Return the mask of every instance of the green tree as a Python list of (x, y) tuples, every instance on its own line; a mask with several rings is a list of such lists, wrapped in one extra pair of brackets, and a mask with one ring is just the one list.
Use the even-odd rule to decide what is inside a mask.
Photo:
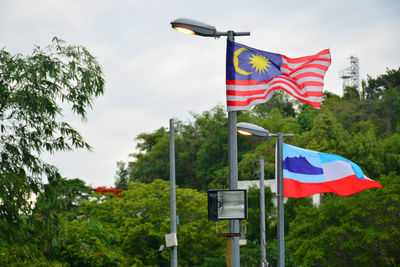
[(343, 98), (348, 99), (354, 99), (358, 100), (360, 99), (360, 95), (356, 87), (348, 86), (344, 88), (344, 91)]
[[(119, 232), (121, 239), (120, 246), (129, 264), (140, 266), (168, 266), (170, 250), (159, 251), (160, 246), (165, 244), (165, 234), (169, 233), (170, 226), (169, 205), (170, 194), (169, 189), (169, 182), (156, 179), (151, 184), (135, 183), (129, 184), (129, 189), (123, 192), (124, 197), (120, 198), (116, 197), (102, 202), (93, 201), (84, 203), (82, 211), (91, 218), (100, 222), (106, 227), (115, 229)], [(177, 188), (176, 192), (177, 208), (177, 215), (179, 219), (179, 224), (177, 229), (179, 249), (179, 265), (186, 266), (199, 266), (203, 264), (206, 258), (218, 258), (225, 254), (225, 240), (216, 236), (215, 231), (215, 224), (207, 220), (206, 194), (198, 192), (192, 189), (185, 189)]]
[(333, 113), (328, 110), (324, 110), (315, 117), (313, 127), (311, 131), (305, 133), (302, 137), (300, 141), (300, 146), (304, 147), (304, 148), (327, 153), (339, 154), (343, 154), (345, 150), (345, 144), (348, 139), (348, 134), (343, 128), (342, 124), (338, 122)]
[(381, 122), (383, 130), (386, 132), (392, 133), (395, 131), (396, 127), (400, 126), (400, 84), (396, 87), (388, 88), (382, 93), (382, 97), (377, 101), (375, 103), (376, 112), (379, 117), (382, 118)]
[(382, 140), (380, 144), (383, 150), (384, 173), (387, 174), (390, 172), (400, 173), (400, 127), (398, 127), (398, 132)]
[(75, 148), (90, 148), (81, 135), (67, 123), (59, 119), (62, 113), (61, 102), (69, 105), (72, 111), (84, 120), (87, 109), (92, 107), (93, 101), (104, 92), (104, 81), (101, 68), (94, 57), (82, 46), (65, 45), (64, 41), (54, 38), (52, 44), (45, 48), (35, 47), (31, 55), (12, 55), (3, 49), (0, 52), (0, 159), (0, 224), (7, 227), (1, 227), (1, 233), (7, 233), (4, 237), (10, 237), (13, 233), (11, 225), (21, 224), (23, 216), (30, 216), (31, 206), (28, 200), (32, 193), (39, 193), (44, 177), (50, 182), (61, 178), (56, 168), (42, 161), (40, 155), (44, 152), (53, 153), (57, 151), (71, 150)]
[(399, 88), (400, 84), (400, 68), (396, 69), (387, 69), (385, 74), (380, 75), (376, 78), (372, 78), (371, 76), (367, 75), (367, 82), (363, 81), (362, 95), (364, 95), (365, 99), (370, 100), (374, 100), (378, 99), (385, 90), (391, 88)]
[(343, 156), (355, 162), (362, 168), (366, 175), (372, 178), (378, 177), (384, 170), (384, 159), (383, 148), (376, 136), (375, 131), (375, 127), (370, 122), (365, 124), (366, 129), (353, 135), (346, 145), (346, 150)]
[(363, 92), (364, 100), (368, 103), (375, 115), (375, 124), (379, 126), (378, 131), (381, 132), (386, 132), (393, 133), (400, 124), (400, 68), (396, 69), (387, 69), (385, 74), (380, 75), (376, 78), (372, 78), (368, 75), (367, 82), (363, 81)]
[(129, 171), (128, 167), (126, 167), (126, 163), (122, 161), (118, 161), (117, 164), (117, 169), (115, 179), (115, 189), (121, 189), (126, 190), (128, 189)]
[[(260, 245), (260, 192), (259, 188), (251, 187), (248, 191), (248, 218), (247, 231), (246, 238)], [(267, 185), (265, 188), (265, 203), (266, 229), (265, 228), (267, 243), (276, 238), (276, 208), (273, 203), (273, 194)]]
[(400, 239), (398, 205), (400, 205), (400, 177), (395, 173), (380, 177), (383, 188), (369, 189), (347, 197), (333, 196), (326, 199), (322, 205), (317, 208), (311, 208), (298, 210), (296, 218), (290, 225), (290, 231), (287, 237), (287, 247), (292, 251), (297, 262), (304, 266), (399, 266), (400, 260), (398, 252), (400, 248)]
[(122, 255), (121, 249), (118, 245), (120, 244), (120, 235), (114, 228), (107, 228), (102, 224), (95, 220), (82, 217), (82, 218), (69, 221), (64, 221), (62, 231), (60, 235), (59, 243), (56, 249), (52, 254), (48, 255), (48, 258), (56, 259), (65, 265), (72, 266), (123, 266), (126, 260)]
[[(227, 187), (227, 165), (228, 146), (227, 141), (228, 137), (227, 120), (226, 110), (221, 106), (217, 106), (200, 114), (192, 114), (193, 118), (192, 122), (184, 123), (180, 121), (175, 122), (176, 133), (175, 138), (176, 166), (176, 181), (178, 186), (195, 188), (199, 190), (206, 190), (211, 183), (220, 187)], [(140, 134), (137, 138), (139, 152), (131, 155), (135, 159), (129, 164), (130, 176), (130, 180), (133, 181), (149, 183), (155, 179), (169, 180), (169, 133), (163, 128), (161, 128), (149, 134)], [(248, 143), (245, 141), (239, 144), (238, 148), (239, 154), (239, 159), (248, 149)]]
[(318, 115), (319, 111), (311, 106), (306, 104), (304, 104), (300, 106), (300, 112), (297, 117), (298, 123), (300, 124), (302, 133), (303, 132), (306, 131), (310, 131), (313, 127), (314, 120), (317, 115)]
[(79, 213), (78, 209), (81, 201), (87, 199), (90, 191), (83, 181), (78, 179), (59, 179), (43, 186), (43, 190), (37, 198), (32, 214), (29, 218), (25, 218), (20, 230), (20, 235), (11, 242), (5, 242), (8, 240), (0, 239), (0, 266), (41, 266), (45, 265), (54, 266), (108, 266), (123, 262), (123, 258), (118, 255), (120, 249), (113, 245), (118, 242), (119, 234), (112, 229), (104, 229), (101, 224), (84, 216), (77, 216)]
[(294, 107), (294, 103), (296, 103), (296, 100), (295, 100), (287, 93), (283, 91), (279, 90), (275, 91), (273, 96), (269, 101), (265, 103), (257, 104), (254, 108), (253, 112), (257, 114), (259, 116), (266, 116), (273, 110), (271, 109), (277, 108), (279, 109), (283, 117), (294, 117), (296, 116), (296, 112)]

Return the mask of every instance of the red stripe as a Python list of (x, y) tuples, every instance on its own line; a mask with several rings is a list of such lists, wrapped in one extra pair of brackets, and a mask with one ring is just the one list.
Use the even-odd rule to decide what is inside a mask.
[(318, 58), (319, 56), (329, 54), (329, 49), (326, 49), (316, 54), (311, 56), (307, 56), (298, 58), (288, 58), (287, 56), (281, 55), (282, 57), (286, 59), (288, 63), (299, 63)]
[(352, 175), (347, 177), (337, 180), (320, 183), (304, 183), (291, 179), (283, 178), (283, 185), (284, 197), (291, 197), (296, 198), (305, 197), (320, 193), (327, 193), (329, 192), (344, 196), (350, 195), (370, 188), (378, 188), (383, 186), (375, 181), (367, 179), (359, 179), (354, 175)]
[(230, 90), (226, 90), (226, 94), (232, 96), (248, 96), (264, 94), (266, 90), (267, 89), (263, 89), (261, 90), (252, 90), (244, 91)]

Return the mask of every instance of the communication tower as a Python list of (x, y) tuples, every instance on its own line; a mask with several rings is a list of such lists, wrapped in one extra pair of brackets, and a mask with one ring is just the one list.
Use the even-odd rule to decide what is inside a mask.
[(359, 87), (359, 61), (358, 57), (352, 56), (350, 56), (350, 66), (344, 69), (339, 72), (339, 77), (344, 80), (343, 81), (343, 88), (350, 86), (355, 87), (358, 91)]

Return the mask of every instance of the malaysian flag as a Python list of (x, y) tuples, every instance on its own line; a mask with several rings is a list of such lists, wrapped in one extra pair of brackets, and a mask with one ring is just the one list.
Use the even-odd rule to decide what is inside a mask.
[(281, 89), (288, 93), (299, 100), (317, 108), (321, 106), (323, 91), (323, 82), (324, 76), (331, 62), (329, 49), (324, 50), (314, 55), (298, 58), (289, 58), (283, 55), (268, 52), (256, 49), (234, 42), (228, 41), (227, 46), (226, 80), (227, 88), (227, 105), (228, 111), (243, 110), (248, 110), (255, 104), (267, 102), (272, 97), (274, 90)]

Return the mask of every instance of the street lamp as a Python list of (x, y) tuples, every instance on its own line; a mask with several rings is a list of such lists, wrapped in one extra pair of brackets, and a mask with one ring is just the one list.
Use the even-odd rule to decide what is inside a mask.
[(171, 26), (175, 29), (184, 33), (198, 35), (206, 37), (213, 37), (218, 38), (222, 36), (228, 36), (228, 40), (230, 40), (229, 37), (231, 32), (234, 36), (246, 36), (250, 35), (250, 32), (235, 32), (231, 31), (223, 32), (218, 32), (215, 27), (199, 21), (187, 18), (179, 18), (171, 22)]
[[(171, 27), (185, 33), (203, 36), (206, 37), (213, 37), (217, 38), (221, 36), (227, 36), (228, 41), (234, 41), (234, 36), (246, 36), (250, 35), (250, 32), (235, 32), (231, 30), (226, 32), (218, 32), (215, 27), (202, 22), (186, 18), (179, 18), (171, 22)], [(237, 189), (238, 185), (238, 171), (237, 148), (237, 137), (236, 126), (237, 116), (236, 111), (228, 111), (228, 146), (229, 184), (229, 189)], [(232, 267), (240, 267), (239, 237), (237, 237), (232, 237)], [(239, 220), (230, 220), (229, 223), (230, 233), (239, 233)]]
[(185, 18), (180, 18), (171, 22), (172, 27), (175, 29), (184, 33), (194, 34), (207, 37), (215, 37), (216, 33), (216, 29), (215, 27), (202, 22), (191, 19)]
[(237, 132), (243, 135), (252, 135), (260, 137), (266, 137), (264, 138), (270, 137), (269, 134), (270, 134), (269, 131), (259, 126), (249, 123), (243, 122), (239, 122), (241, 123), (237, 123)]
[(237, 129), (239, 133), (246, 135), (252, 135), (260, 137), (267, 138), (277, 137), (277, 169), (276, 167), (277, 173), (277, 195), (278, 217), (278, 225), (277, 229), (278, 241), (278, 249), (277, 266), (284, 267), (285, 263), (284, 258), (284, 215), (283, 182), (283, 137), (293, 137), (293, 134), (284, 134), (280, 133), (274, 134), (269, 133), (269, 131), (259, 126), (249, 123), (241, 122), (237, 124)]

